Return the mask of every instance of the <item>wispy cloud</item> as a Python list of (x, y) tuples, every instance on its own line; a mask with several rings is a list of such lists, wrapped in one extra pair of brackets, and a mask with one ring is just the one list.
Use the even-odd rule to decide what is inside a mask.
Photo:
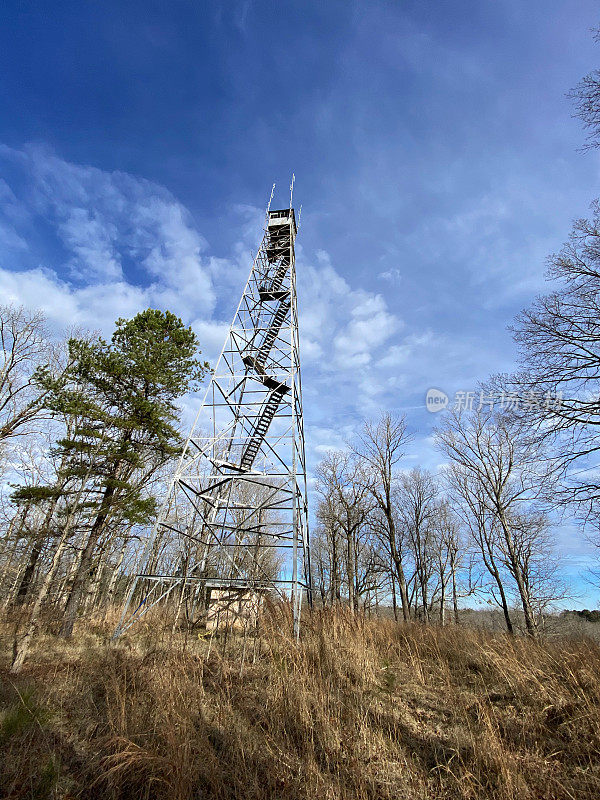
[[(0, 219), (10, 223), (10, 238), (0, 236), (0, 301), (42, 309), (57, 332), (78, 328), (110, 334), (118, 317), (130, 317), (147, 306), (168, 309), (182, 317), (197, 332), (204, 356), (214, 364), (222, 348), (236, 301), (249, 271), (250, 251), (247, 241), (260, 218), (255, 209), (239, 208), (231, 212), (239, 221), (242, 234), (230, 259), (213, 257), (187, 209), (162, 186), (125, 173), (109, 173), (90, 167), (69, 163), (43, 148), (17, 150), (1, 147), (0, 158), (9, 163), (14, 173), (15, 191), (5, 180), (0, 186)], [(185, 424), (192, 424), (200, 399), (197, 395), (182, 401)], [(45, 229), (43, 242), (36, 239), (34, 232), (37, 227)], [(225, 297), (219, 318), (218, 293)]]
[(6, 296), (39, 306), (58, 323), (84, 323), (88, 318), (108, 329), (117, 314), (132, 314), (142, 306), (155, 305), (171, 308), (189, 320), (212, 315), (216, 302), (210, 259), (204, 257), (206, 242), (196, 229), (187, 210), (166, 189), (146, 180), (119, 172), (108, 173), (92, 167), (71, 164), (42, 148), (30, 147), (20, 151), (1, 147), (0, 158), (19, 168), (19, 193), (6, 186), (0, 197), (0, 205), (6, 217), (16, 205), (21, 214), (13, 215), (12, 237), (24, 249), (29, 229), (39, 220), (50, 231), (46, 249), (42, 249), (43, 267), (15, 271), (21, 262), (6, 245), (0, 281)]
[(397, 268), (391, 268), (381, 272), (377, 275), (380, 279), (394, 283), (398, 282), (401, 278), (401, 271)]
[[(260, 238), (264, 212), (252, 206), (234, 206), (228, 212), (240, 233), (228, 257), (214, 255), (185, 206), (163, 187), (139, 177), (70, 163), (43, 148), (33, 147), (17, 150), (1, 147), (0, 156), (20, 172), (15, 191), (5, 182), (0, 198), (0, 212), (11, 219), (13, 239), (26, 249), (28, 235), (38, 222), (46, 228), (46, 239), (36, 245), (43, 264), (25, 267), (5, 245), (0, 273), (0, 291), (5, 300), (43, 309), (56, 328), (83, 327), (109, 333), (116, 318), (130, 316), (147, 306), (171, 309), (196, 328), (206, 356), (214, 362), (219, 353)], [(319, 250), (312, 259), (298, 247), (298, 276), (301, 322), (301, 348), (311, 406), (308, 414), (317, 424), (312, 444), (316, 453), (334, 441), (339, 443), (342, 428), (350, 429), (353, 419), (372, 408), (399, 383), (388, 370), (407, 360), (415, 346), (426, 346), (428, 334), (402, 336), (404, 322), (392, 311), (381, 294), (354, 287), (336, 270), (328, 253)], [(336, 412), (341, 400), (350, 413), (344, 424)], [(327, 431), (325, 441), (319, 441), (319, 430)]]

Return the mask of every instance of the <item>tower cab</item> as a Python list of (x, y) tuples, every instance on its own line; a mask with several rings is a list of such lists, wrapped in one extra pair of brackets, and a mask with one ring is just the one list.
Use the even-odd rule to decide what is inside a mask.
[(294, 209), (285, 209), (281, 210), (277, 210), (269, 211), (269, 215), (268, 224), (269, 230), (281, 226), (287, 226), (291, 223), (293, 226), (293, 232), (295, 236), (297, 232)]
[(268, 224), (268, 232), (269, 236), (267, 246), (267, 256), (270, 264), (284, 257), (289, 264), (290, 252), (290, 248), (293, 247), (293, 240), (297, 232), (294, 209), (277, 210), (269, 211)]

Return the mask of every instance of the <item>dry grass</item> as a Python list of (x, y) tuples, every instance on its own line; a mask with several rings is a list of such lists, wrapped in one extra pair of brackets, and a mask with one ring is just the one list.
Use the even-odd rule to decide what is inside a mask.
[(247, 642), (242, 663), (243, 643), (237, 638), (209, 643), (196, 637), (157, 635), (157, 624), (150, 621), (116, 646), (108, 645), (109, 623), (80, 630), (72, 644), (64, 645), (48, 636), (40, 640), (21, 676), (9, 676), (7, 657), (0, 673), (0, 765), (4, 798), (237, 798), (252, 799), (431, 798), (596, 798), (600, 796), (600, 648), (588, 640), (567, 640), (539, 643), (460, 628), (439, 629), (318, 614), (305, 622), (301, 644), (291, 641), (286, 611), (276, 610), (264, 625), (259, 642)]

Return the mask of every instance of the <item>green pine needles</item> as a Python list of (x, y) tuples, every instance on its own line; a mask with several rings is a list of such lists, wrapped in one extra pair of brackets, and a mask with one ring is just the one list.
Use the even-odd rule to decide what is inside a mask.
[(156, 502), (149, 488), (153, 476), (181, 451), (182, 439), (177, 425), (179, 418), (178, 399), (198, 386), (209, 369), (208, 364), (200, 360), (198, 343), (195, 333), (172, 313), (149, 309), (129, 320), (119, 319), (110, 341), (73, 338), (68, 342), (68, 365), (60, 377), (50, 377), (48, 370), (39, 370), (38, 381), (47, 394), (46, 405), (54, 415), (64, 420), (66, 433), (56, 444), (55, 456), (60, 464), (55, 487), (17, 490), (13, 498), (19, 502), (47, 502), (58, 495), (64, 498), (63, 517), (84, 516), (89, 533), (84, 538), (81, 559), (72, 581), (61, 629), (62, 636), (70, 636), (83, 598), (96, 548), (104, 535), (114, 526), (147, 524), (156, 512)]

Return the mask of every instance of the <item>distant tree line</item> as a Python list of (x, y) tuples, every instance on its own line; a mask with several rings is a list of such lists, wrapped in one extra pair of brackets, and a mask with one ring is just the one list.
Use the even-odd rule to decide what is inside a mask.
[(556, 478), (542, 453), (512, 420), (492, 410), (448, 414), (437, 430), (435, 442), (448, 461), (438, 474), (422, 468), (406, 468), (405, 449), (410, 440), (405, 419), (384, 414), (376, 424), (366, 423), (361, 434), (346, 450), (329, 453), (318, 466), (318, 526), (313, 535), (313, 576), (317, 599), (324, 605), (348, 604), (354, 610), (375, 611), (390, 604), (396, 618), (444, 624), (449, 620), (459, 622), (459, 604), (466, 596), (501, 607), (508, 632), (514, 632), (517, 619), (523, 619), (526, 632), (535, 637), (543, 614), (563, 596), (549, 516), (544, 509), (544, 493)]
[(594, 610), (585, 609), (581, 610), (566, 610), (562, 612), (562, 616), (574, 615), (592, 623), (596, 623), (600, 622), (600, 610)]

